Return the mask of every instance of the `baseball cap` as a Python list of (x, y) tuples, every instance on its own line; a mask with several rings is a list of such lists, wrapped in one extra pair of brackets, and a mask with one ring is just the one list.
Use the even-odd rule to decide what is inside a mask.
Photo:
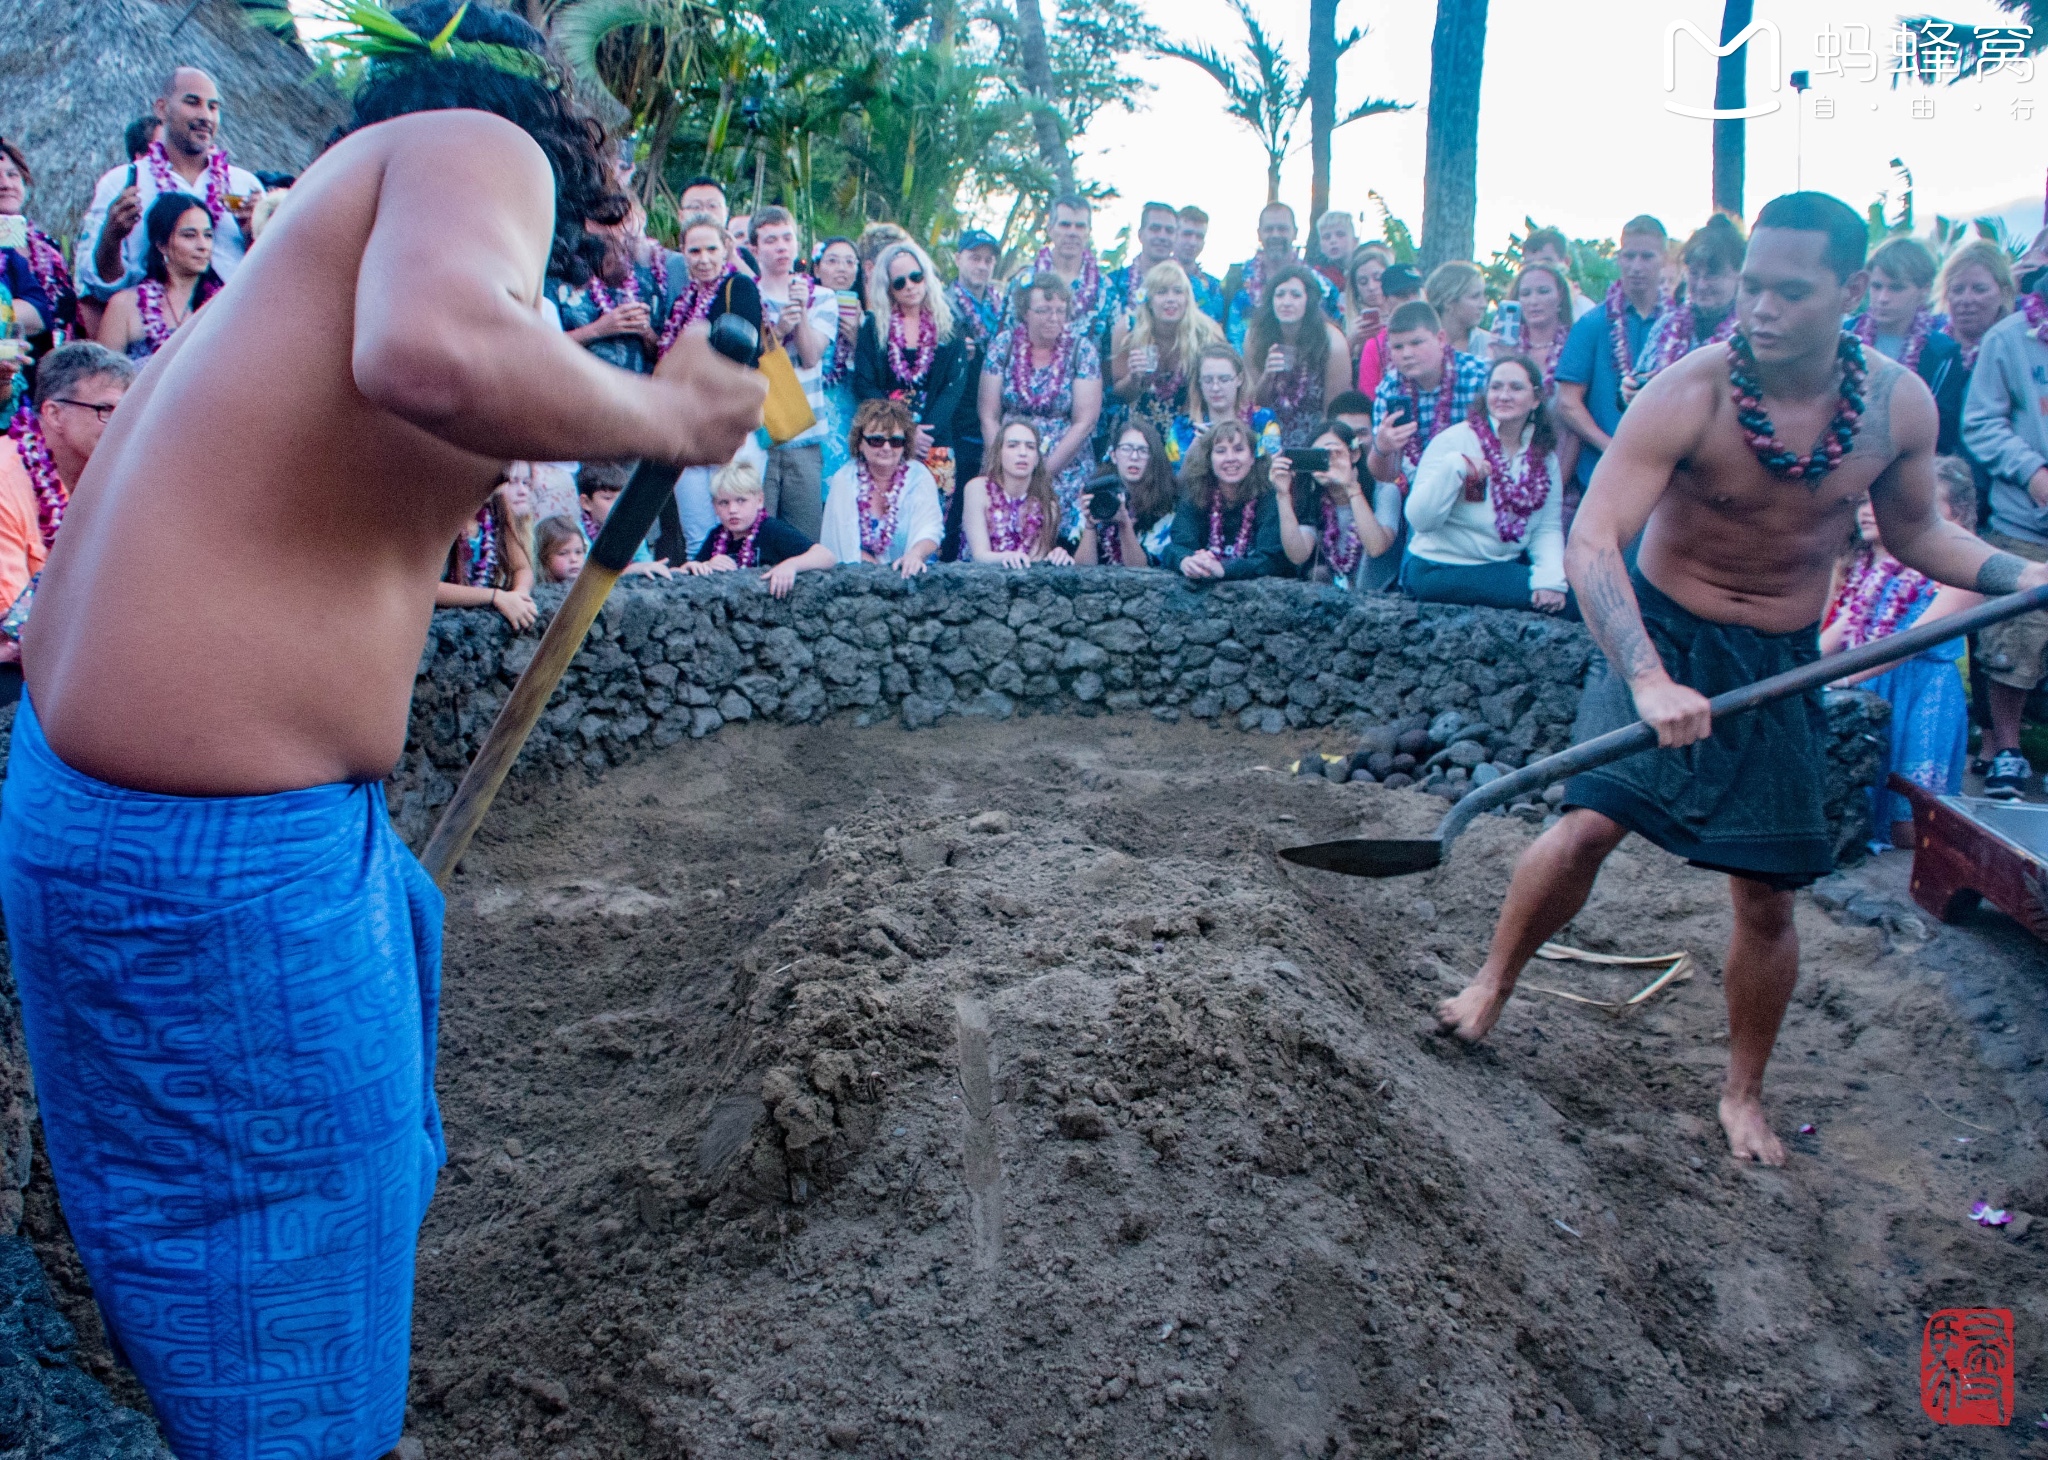
[(1381, 276), (1380, 283), (1383, 294), (1396, 295), (1420, 292), (1423, 286), (1423, 280), (1412, 267), (1402, 264), (1396, 264), (1386, 269)]
[(955, 246), (956, 253), (962, 253), (979, 248), (985, 248), (1000, 253), (999, 241), (991, 234), (981, 229), (968, 229), (961, 234)]

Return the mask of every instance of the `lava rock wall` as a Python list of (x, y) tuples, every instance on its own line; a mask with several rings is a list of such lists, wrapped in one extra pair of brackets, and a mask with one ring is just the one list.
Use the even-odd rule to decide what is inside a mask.
[[(1171, 721), (1190, 716), (1251, 731), (1425, 724), (1449, 710), (1492, 727), (1490, 755), (1512, 765), (1568, 745), (1580, 687), (1596, 651), (1583, 628), (1540, 615), (1356, 596), (1287, 579), (1196, 586), (1165, 572), (1093, 568), (1007, 572), (951, 566), (906, 581), (875, 567), (802, 575), (788, 600), (770, 598), (751, 573), (662, 582), (628, 579), (614, 594), (515, 767), (514, 777), (545, 778), (602, 768), (735, 722), (803, 723), (845, 713), (864, 725), (892, 719), (913, 730), (953, 715), (1005, 718), (1021, 713), (1148, 714)], [(404, 835), (419, 843), (538, 645), (538, 630), (518, 636), (492, 611), (440, 611), (419, 666), (407, 751), (391, 783), (393, 812)], [(1861, 788), (1881, 774), (1886, 706), (1872, 695), (1829, 694), (1832, 733), (1829, 802), (1839, 853), (1854, 854), (1868, 833)], [(559, 603), (560, 590), (541, 591), (544, 613)]]

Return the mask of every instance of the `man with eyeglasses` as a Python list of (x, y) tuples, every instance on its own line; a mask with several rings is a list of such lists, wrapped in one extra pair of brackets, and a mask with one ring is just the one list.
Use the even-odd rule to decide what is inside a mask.
[(98, 344), (82, 342), (63, 346), (45, 358), (38, 373), (33, 413), (22, 422), (19, 439), (0, 437), (0, 602), (11, 606), (0, 626), (0, 703), (12, 703), (20, 693), (19, 636), (27, 615), (29, 590), (54, 540), (72, 491), (114, 411), (135, 377), (136, 365)]

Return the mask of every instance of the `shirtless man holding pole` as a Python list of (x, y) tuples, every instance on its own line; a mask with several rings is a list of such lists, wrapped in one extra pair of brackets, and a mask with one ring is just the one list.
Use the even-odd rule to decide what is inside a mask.
[[(1759, 214), (1741, 273), (1738, 337), (1727, 347), (1698, 350), (1645, 386), (1600, 462), (1567, 547), (1566, 570), (1603, 659), (1587, 683), (1574, 738), (1582, 741), (1640, 718), (1656, 728), (1661, 748), (1568, 781), (1564, 816), (1519, 859), (1488, 958), (1469, 986), (1438, 1009), (1445, 1030), (1474, 1043), (1492, 1030), (1527, 960), (1581, 909), (1605, 859), (1631, 831), (1700, 866), (1729, 873), (1735, 925), (1724, 969), (1731, 1049), (1719, 1112), (1734, 1157), (1778, 1165), (1786, 1155), (1761, 1106), (1762, 1077), (1799, 971), (1792, 892), (1832, 870), (1832, 849), (1823, 813), (1825, 720), (1817, 695), (1781, 702), (1713, 726), (1708, 697), (1813, 660), (1833, 562), (1867, 494), (1891, 552), (1935, 580), (2000, 595), (2048, 581), (2048, 568), (1996, 551), (1939, 515), (1933, 462), (1938, 416), (1921, 380), (1842, 333), (1842, 321), (1865, 294), (1866, 224), (1852, 208), (1822, 193), (1776, 198)], [(1642, 534), (1633, 575), (1622, 554)]]
[(690, 338), (645, 377), (604, 364), (545, 323), (538, 307), (549, 261), (573, 271), (586, 220), (617, 217), (598, 126), (576, 111), (524, 22), (474, 2), (450, 41), (448, 0), (399, 11), (419, 45), (369, 63), (350, 134), (310, 167), (231, 286), (149, 363), (77, 486), (24, 639), (27, 694), (17, 713), (0, 817), (0, 886), (52, 1165), (63, 1204), (113, 1341), (140, 1377), (180, 1460), (288, 1454), (373, 1460), (400, 1440), (408, 1371), (414, 1244), (444, 1153), (432, 1089), (442, 898), (387, 822), (381, 783), (402, 751), (413, 680), (447, 551), (511, 459), (654, 459), (682, 466), (725, 462), (761, 420), (762, 380)]

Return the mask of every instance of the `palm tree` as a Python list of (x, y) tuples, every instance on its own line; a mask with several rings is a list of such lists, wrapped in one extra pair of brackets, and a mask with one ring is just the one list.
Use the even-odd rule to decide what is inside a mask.
[(1310, 14), (1307, 85), (1311, 133), (1312, 184), (1310, 218), (1312, 222), (1329, 208), (1332, 135), (1336, 129), (1367, 117), (1410, 109), (1411, 104), (1375, 98), (1366, 100), (1339, 119), (1336, 98), (1338, 61), (1366, 36), (1366, 29), (1355, 26), (1341, 38), (1337, 33), (1337, 12), (1342, 0), (1309, 0)]
[(628, 113), (630, 129), (646, 140), (648, 154), (639, 173), (643, 205), (651, 207), (662, 190), (666, 158), (687, 105), (687, 90), (693, 78), (706, 18), (697, 0), (576, 0), (556, 13), (556, 37), (574, 73), (606, 90)]
[(1433, 41), (1425, 168), (1422, 261), (1426, 269), (1446, 261), (1471, 259), (1474, 248), (1477, 199), (1478, 122), (1488, 0), (1439, 0)]
[[(1726, 213), (1739, 220), (1743, 217), (1746, 156), (1746, 123), (1741, 117), (1716, 119), (1712, 125), (1712, 204), (1714, 211)], [(1746, 107), (1747, 47), (1718, 57), (1714, 108), (1719, 113)], [(1751, 24), (1755, 0), (1724, 0), (1720, 42), (1724, 47)]]
[(1226, 93), (1226, 112), (1254, 132), (1267, 156), (1268, 202), (1278, 201), (1282, 164), (1288, 152), (1294, 127), (1307, 101), (1306, 86), (1275, 39), (1267, 33), (1245, 0), (1230, 0), (1246, 31), (1245, 55), (1248, 65), (1242, 67), (1213, 47), (1199, 42), (1160, 42), (1159, 53), (1186, 61), (1210, 75)]
[(1042, 160), (1057, 181), (1059, 194), (1072, 194), (1075, 190), (1072, 158), (1063, 135), (1056, 107), (1057, 92), (1039, 0), (1015, 0), (1024, 84), (1035, 103), (1032, 110), (1032, 125)]

